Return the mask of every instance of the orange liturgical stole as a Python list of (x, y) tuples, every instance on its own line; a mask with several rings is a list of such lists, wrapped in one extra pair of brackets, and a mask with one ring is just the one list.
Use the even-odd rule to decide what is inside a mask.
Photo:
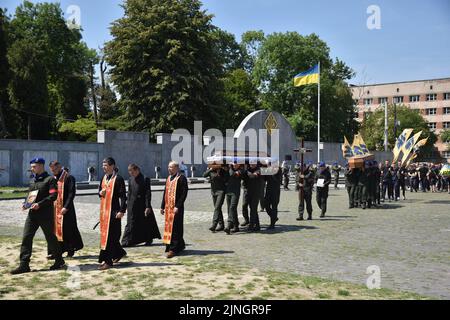
[(170, 176), (168, 177), (166, 182), (165, 201), (165, 225), (163, 239), (163, 244), (170, 245), (172, 237), (173, 224), (175, 215), (174, 211), (176, 200), (176, 192), (178, 180), (180, 176), (179, 174), (176, 178), (170, 181)]
[(59, 242), (63, 242), (63, 221), (64, 215), (63, 217), (62, 211), (64, 203), (63, 204), (64, 188), (64, 181), (67, 175), (67, 172), (63, 170), (63, 171), (57, 183), (57, 190), (58, 196), (56, 200), (54, 202), (54, 232)]
[(102, 181), (102, 190), (106, 190), (106, 194), (101, 198), (100, 211), (100, 246), (102, 250), (105, 250), (107, 246), (109, 231), (109, 227), (111, 216), (111, 211), (113, 194), (116, 177), (114, 174), (108, 182), (106, 174)]

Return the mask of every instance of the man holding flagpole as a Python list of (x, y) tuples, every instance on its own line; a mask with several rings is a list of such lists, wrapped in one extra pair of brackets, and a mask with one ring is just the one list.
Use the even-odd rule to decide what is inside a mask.
[(294, 77), (294, 86), (299, 87), (305, 85), (318, 83), (318, 138), (317, 163), (320, 163), (320, 61), (319, 63), (307, 71), (300, 73)]

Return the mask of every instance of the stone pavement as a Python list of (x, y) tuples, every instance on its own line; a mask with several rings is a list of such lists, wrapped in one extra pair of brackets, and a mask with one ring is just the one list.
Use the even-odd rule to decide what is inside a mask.
[[(262, 270), (284, 271), (364, 284), (369, 276), (366, 271), (369, 266), (377, 265), (381, 271), (381, 287), (409, 291), (441, 298), (450, 298), (450, 195), (443, 193), (407, 193), (408, 200), (383, 204), (383, 209), (347, 209), (347, 196), (344, 190), (330, 190), (328, 216), (322, 220), (317, 219), (319, 213), (316, 203), (313, 203), (315, 221), (297, 222), (297, 194), (293, 191), (282, 191), (279, 209), (280, 220), (275, 230), (266, 230), (269, 220), (266, 213), (260, 213), (263, 230), (255, 234), (243, 232), (229, 236), (222, 232), (214, 234), (207, 230), (210, 225), (212, 216), (212, 202), (209, 190), (196, 189), (190, 191), (186, 202), (185, 225), (185, 238), (188, 245), (187, 250), (196, 250), (216, 255), (221, 254), (233, 257), (235, 261), (251, 268), (256, 267)], [(87, 245), (98, 246), (99, 236), (92, 228), (98, 220), (99, 201), (97, 196), (83, 196), (76, 199), (76, 207), (79, 226)], [(21, 236), (25, 216), (20, 209), (20, 200), (0, 201), (0, 235)], [(163, 192), (154, 190), (152, 203), (155, 209), (157, 220), (162, 231), (163, 219), (158, 209)], [(159, 253), (163, 251), (159, 240), (154, 246), (128, 249), (154, 253)]]

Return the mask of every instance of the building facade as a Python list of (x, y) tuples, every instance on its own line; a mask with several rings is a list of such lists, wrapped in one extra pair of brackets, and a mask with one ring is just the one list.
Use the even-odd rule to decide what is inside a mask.
[(413, 109), (417, 109), (428, 123), (430, 128), (439, 138), (436, 144), (437, 149), (442, 157), (450, 161), (450, 152), (448, 149), (448, 142), (442, 141), (438, 135), (445, 129), (450, 129), (450, 78), (444, 78), (440, 79), (422, 80), (414, 81), (376, 84), (357, 86), (350, 85), (357, 106), (358, 114), (358, 120), (362, 121), (368, 112), (372, 112), (386, 104), (402, 104), (408, 106)]

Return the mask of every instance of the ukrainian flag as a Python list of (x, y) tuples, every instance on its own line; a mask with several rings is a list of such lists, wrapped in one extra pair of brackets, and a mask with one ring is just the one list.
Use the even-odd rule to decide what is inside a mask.
[(294, 86), (297, 87), (310, 84), (319, 83), (319, 78), (320, 74), (319, 69), (319, 65), (317, 65), (305, 72), (300, 73), (294, 77)]

